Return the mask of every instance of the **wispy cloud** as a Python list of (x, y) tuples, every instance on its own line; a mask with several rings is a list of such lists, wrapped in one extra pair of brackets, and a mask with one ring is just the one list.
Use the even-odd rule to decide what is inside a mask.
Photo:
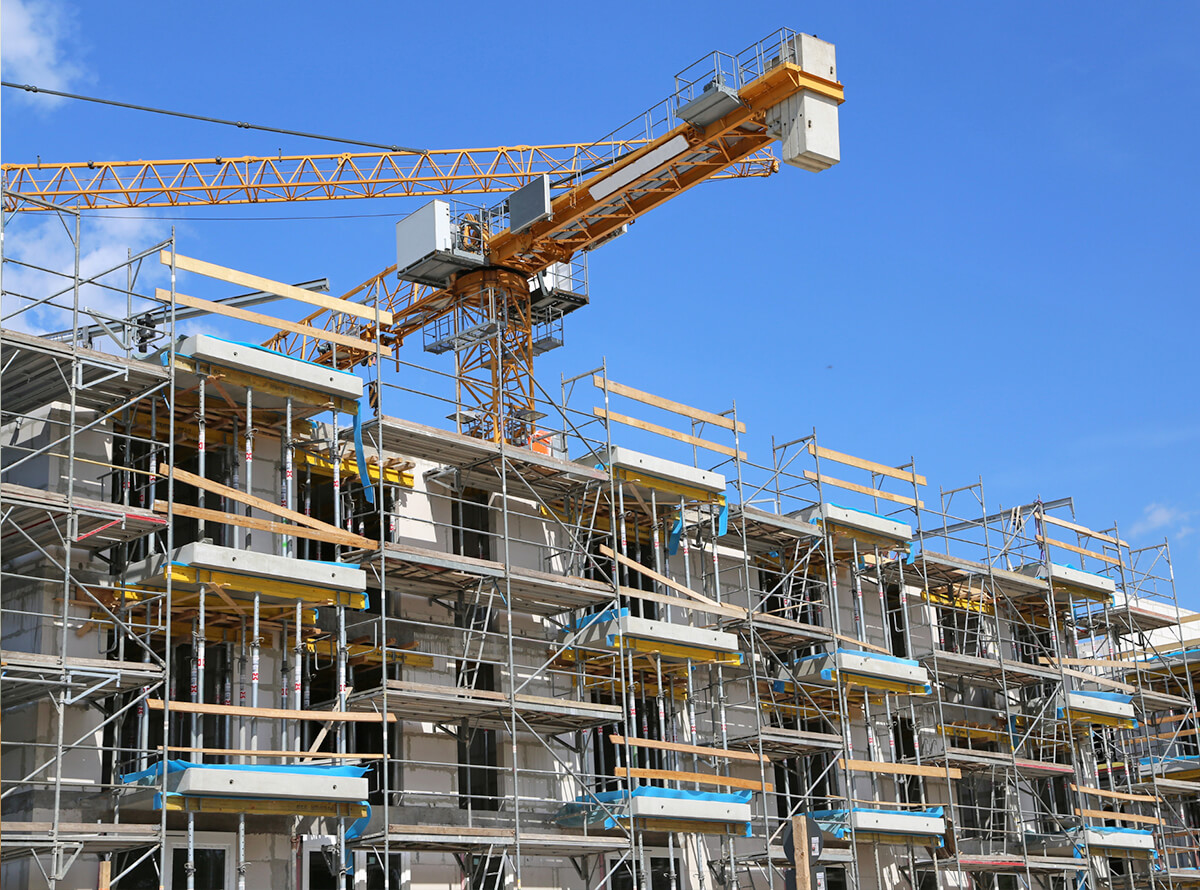
[[(57, 0), (4, 0), (0, 7), (0, 69), (5, 80), (57, 90), (70, 91), (85, 75), (85, 68), (79, 61), (80, 48), (75, 39), (77, 28), (73, 13)], [(19, 101), (34, 102), (41, 108), (48, 108), (66, 100), (17, 92), (13, 97)]]
[(1172, 505), (1160, 503), (1152, 503), (1143, 507), (1143, 516), (1129, 528), (1128, 532), (1131, 537), (1145, 537), (1151, 534), (1164, 534), (1176, 541), (1181, 540), (1193, 532), (1194, 528), (1189, 523), (1196, 511), (1183, 509)]

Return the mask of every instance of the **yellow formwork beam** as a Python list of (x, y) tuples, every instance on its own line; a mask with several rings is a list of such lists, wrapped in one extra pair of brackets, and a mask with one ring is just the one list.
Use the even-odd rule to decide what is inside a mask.
[[(306, 466), (316, 473), (333, 476), (333, 461), (326, 457), (298, 451), (296, 455), (296, 466)], [(414, 487), (414, 477), (411, 471), (406, 469), (384, 468), (383, 479), (385, 483), (410, 488)], [(357, 460), (349, 458), (342, 458), (339, 463), (341, 476), (359, 477)], [(378, 482), (380, 475), (379, 466), (368, 461), (368, 471), (372, 482)]]
[(191, 796), (175, 794), (165, 794), (162, 800), (163, 809), (169, 811), (264, 815), (269, 816), (295, 816), (357, 819), (367, 815), (368, 807), (364, 804), (341, 802), (305, 800), (287, 800), (252, 798), (226, 798)]
[(343, 605), (358, 609), (366, 608), (366, 593), (333, 589), (278, 580), (171, 564), (163, 572), (175, 584), (209, 584), (222, 587), (226, 593), (252, 595), (256, 593), (265, 596), (320, 605)]

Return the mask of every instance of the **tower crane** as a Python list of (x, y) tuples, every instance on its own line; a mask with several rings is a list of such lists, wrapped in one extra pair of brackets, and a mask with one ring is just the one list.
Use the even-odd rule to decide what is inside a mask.
[(397, 261), (342, 296), (392, 313), (392, 323), (380, 326), (357, 315), (320, 310), (302, 320), (306, 325), (363, 339), (363, 350), (330, 347), (281, 332), (263, 345), (288, 354), (344, 368), (375, 360), (374, 340), (393, 347), (424, 330), (429, 351), (455, 353), (458, 379), (456, 416), (465, 431), (486, 439), (528, 443), (536, 416), (532, 361), (539, 350), (534, 329), (588, 302), (579, 267), (584, 254), (623, 233), (630, 223), (699, 183), (721, 177), (771, 174), (778, 166), (770, 151), (777, 141), (782, 162), (816, 173), (839, 162), (838, 106), (845, 100), (831, 43), (783, 28), (735, 55), (714, 51), (675, 76), (675, 92), (625, 127), (595, 143), (427, 154), (328, 155), (105, 164), (5, 165), (7, 207), (19, 207), (19, 191), (91, 208), (283, 202), (405, 195), (462, 195), (511, 190), (508, 199), (491, 207), (453, 207), (442, 199), (433, 201), (397, 222)]

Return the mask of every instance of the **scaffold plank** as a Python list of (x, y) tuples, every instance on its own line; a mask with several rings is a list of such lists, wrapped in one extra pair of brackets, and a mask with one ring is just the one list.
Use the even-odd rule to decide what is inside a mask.
[(602, 377), (594, 374), (591, 381), (596, 388), (683, 416), (703, 422), (712, 424), (731, 431), (746, 432), (744, 423), (734, 421), (724, 416), (700, 409), (637, 389)]
[(393, 349), (373, 341), (349, 336), (304, 324), (296, 323), (243, 309), (230, 305), (156, 288), (155, 298), (169, 304), (173, 301), (179, 305), (295, 334), (312, 339), (336, 344), (355, 350), (373, 353), (377, 351), (383, 357), (392, 357)]
[(848, 770), (859, 772), (868, 772), (929, 777), (930, 778), (948, 778), (956, 780), (962, 778), (962, 771), (956, 768), (945, 768), (903, 763), (892, 763), (851, 759), (843, 759), (843, 763)]
[(860, 458), (809, 443), (808, 448), (809, 454), (823, 459), (869, 471), (876, 474), (883, 475), (922, 486), (927, 486), (927, 480), (924, 476), (865, 459)]
[(627, 741), (631, 747), (649, 748), (722, 758), (754, 762), (769, 762), (770, 758), (766, 755), (760, 756), (749, 752), (671, 742), (654, 739), (630, 737), (616, 734), (609, 734), (609, 740), (615, 745), (624, 745)]
[(924, 502), (871, 487), (838, 479), (811, 471), (805, 470), (803, 474), (806, 479), (850, 491), (874, 497), (907, 506), (924, 509)]
[(599, 419), (628, 426), (708, 450), (744, 461), (748, 458), (746, 453), (697, 436), (681, 432), (653, 423), (598, 407), (593, 407), (593, 415)]
[(254, 291), (259, 291), (302, 302), (325, 309), (354, 316), (369, 322), (377, 322), (382, 325), (391, 325), (393, 321), (392, 313), (382, 309), (377, 310), (362, 304), (322, 294), (260, 276), (163, 250), (158, 257), (162, 265), (238, 285)]
[(674, 781), (703, 784), (721, 787), (732, 787), (761, 792), (772, 792), (774, 788), (773, 784), (735, 777), (728, 777), (694, 772), (618, 767), (613, 770), (613, 775), (619, 778), (634, 778), (655, 781)]
[(176, 701), (165, 702), (160, 699), (147, 699), (146, 703), (150, 710), (162, 710), (169, 705), (169, 710), (176, 713), (209, 714), (207, 715), (254, 717), (272, 719), (331, 722), (351, 722), (362, 723), (397, 722), (396, 715), (367, 711), (332, 711), (257, 707)]

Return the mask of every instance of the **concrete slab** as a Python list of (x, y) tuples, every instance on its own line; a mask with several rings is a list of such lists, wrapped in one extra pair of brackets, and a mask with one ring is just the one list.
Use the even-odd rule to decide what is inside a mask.
[(234, 342), (203, 334), (185, 338), (177, 351), (181, 355), (236, 369), (308, 389), (354, 400), (361, 399), (363, 392), (363, 381), (352, 373), (285, 356), (274, 351), (248, 344)]

